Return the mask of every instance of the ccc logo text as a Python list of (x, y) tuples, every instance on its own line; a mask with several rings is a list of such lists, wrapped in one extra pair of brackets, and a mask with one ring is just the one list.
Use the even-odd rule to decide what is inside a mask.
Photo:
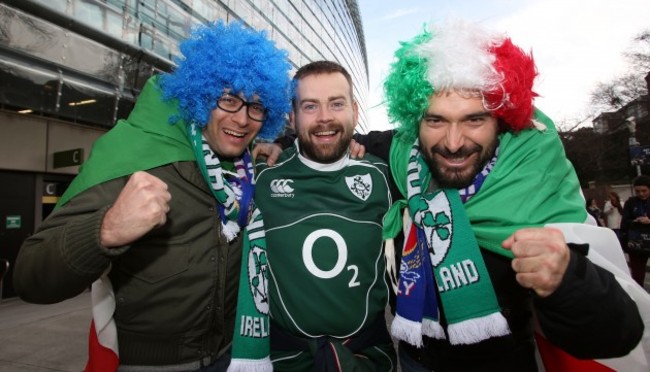
[(275, 179), (270, 182), (271, 197), (283, 197), (294, 198), (294, 193), (293, 195), (294, 190), (292, 186), (293, 180), (289, 179)]

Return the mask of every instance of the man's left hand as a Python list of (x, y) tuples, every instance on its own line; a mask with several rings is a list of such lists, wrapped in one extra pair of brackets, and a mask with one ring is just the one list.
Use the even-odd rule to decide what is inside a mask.
[(501, 244), (504, 248), (512, 251), (515, 257), (510, 264), (516, 273), (516, 279), (521, 286), (534, 290), (541, 297), (546, 297), (550, 295), (558, 288), (567, 269), (570, 259), (570, 253), (561, 230), (552, 228), (527, 228), (516, 231)]

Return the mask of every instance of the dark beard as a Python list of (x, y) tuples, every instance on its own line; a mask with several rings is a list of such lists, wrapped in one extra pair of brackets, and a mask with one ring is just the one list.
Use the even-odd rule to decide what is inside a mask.
[[(342, 133), (341, 140), (334, 144), (316, 146), (309, 138), (309, 133), (304, 135), (298, 130), (298, 140), (301, 153), (307, 158), (316, 162), (326, 164), (335, 162), (341, 159), (348, 149), (352, 138), (352, 132), (346, 132), (344, 128), (338, 128)], [(316, 128), (314, 132), (323, 130), (321, 128)]]
[[(486, 150), (481, 145), (475, 144), (468, 147), (464, 147), (453, 153), (449, 152), (444, 146), (438, 145), (434, 146), (429, 149), (423, 149), (423, 155), (426, 163), (432, 175), (433, 179), (440, 188), (462, 188), (470, 186), (476, 176), (493, 156), (499, 141), (496, 138), (489, 144)], [(444, 157), (462, 157), (471, 155), (478, 152), (478, 156), (473, 164), (471, 164), (469, 171), (461, 170), (450, 171), (441, 167), (436, 160), (434, 154), (439, 154)]]

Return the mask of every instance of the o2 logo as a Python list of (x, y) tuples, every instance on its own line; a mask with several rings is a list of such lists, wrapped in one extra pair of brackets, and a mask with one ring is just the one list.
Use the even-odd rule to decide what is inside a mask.
[[(361, 284), (357, 281), (358, 273), (358, 265), (352, 265), (346, 266), (348, 254), (347, 244), (341, 235), (336, 231), (329, 229), (321, 229), (313, 232), (307, 236), (303, 244), (302, 251), (303, 262), (305, 266), (311, 274), (319, 278), (326, 279), (330, 279), (336, 277), (345, 269), (353, 272), (352, 277), (348, 285), (350, 288), (358, 286)], [(337, 261), (333, 268), (329, 270), (322, 270), (316, 266), (313, 257), (313, 249), (314, 245), (318, 239), (331, 239), (335, 244), (337, 251)]]

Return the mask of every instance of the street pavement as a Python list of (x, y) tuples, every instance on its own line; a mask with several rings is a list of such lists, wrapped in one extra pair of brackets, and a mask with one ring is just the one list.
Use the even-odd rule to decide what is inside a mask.
[(87, 354), (87, 347), (88, 331), (91, 317), (90, 302), (90, 293), (86, 292), (78, 296), (57, 304), (47, 305), (38, 305), (26, 303), (17, 298), (4, 299), (0, 304), (0, 372), (29, 372), (60, 371), (79, 372), (84, 370)]
[[(91, 317), (90, 300), (90, 292), (85, 292), (76, 297), (57, 304), (47, 305), (36, 305), (26, 303), (17, 298), (4, 299), (0, 304), (0, 372), (37, 372), (54, 371), (77, 372), (83, 371), (87, 356), (87, 343), (88, 331)], [(645, 289), (650, 292), (650, 267), (648, 267), (645, 284)]]

